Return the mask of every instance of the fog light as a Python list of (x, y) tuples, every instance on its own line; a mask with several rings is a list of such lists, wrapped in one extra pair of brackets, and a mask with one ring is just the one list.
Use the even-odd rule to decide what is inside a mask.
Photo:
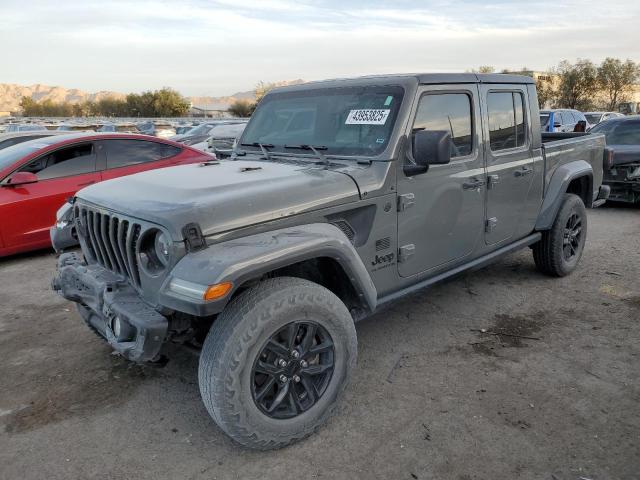
[(116, 316), (113, 321), (112, 324), (112, 330), (116, 338), (120, 339), (122, 330), (122, 327), (120, 318)]
[(129, 323), (124, 320), (120, 319), (119, 316), (115, 316), (111, 321), (111, 329), (115, 338), (119, 342), (132, 341), (135, 335), (135, 330)]

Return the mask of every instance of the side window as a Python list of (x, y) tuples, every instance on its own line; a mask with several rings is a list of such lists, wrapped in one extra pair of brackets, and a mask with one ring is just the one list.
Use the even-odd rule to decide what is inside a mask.
[(44, 180), (83, 174), (95, 171), (95, 163), (96, 157), (93, 143), (85, 143), (65, 147), (38, 158), (27, 165), (21, 168), (21, 171), (28, 171), (36, 174), (39, 180)]
[(451, 158), (470, 155), (473, 148), (471, 101), (470, 95), (463, 93), (446, 93), (444, 94), (428, 94), (422, 97), (419, 104), (412, 132), (423, 130), (437, 130), (450, 132), (452, 140), (451, 149)]
[(163, 153), (163, 158), (167, 158), (172, 157), (179, 154), (182, 150), (181, 148), (171, 145), (164, 144), (164, 148)]
[(107, 150), (107, 169), (117, 168), (126, 166), (155, 161), (171, 156), (165, 147), (176, 148), (161, 143), (142, 140), (123, 139), (121, 140), (106, 140)]
[[(496, 151), (519, 147), (525, 145), (526, 135), (526, 131), (523, 95), (519, 92), (490, 92), (487, 97), (487, 101), (489, 120), (489, 135), (490, 147), (492, 151)], [(557, 117), (553, 121), (558, 121)]]

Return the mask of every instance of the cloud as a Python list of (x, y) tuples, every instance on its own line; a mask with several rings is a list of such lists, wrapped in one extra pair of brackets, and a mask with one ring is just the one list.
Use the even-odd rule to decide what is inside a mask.
[(408, 71), (461, 71), (484, 63), (501, 68), (546, 68), (565, 58), (586, 57), (598, 61), (606, 56), (627, 57), (636, 55), (640, 32), (630, 26), (631, 19), (640, 17), (640, 2), (628, 0), (616, 1), (616, 8), (600, 0), (553, 2), (546, 0), (494, 0), (480, 4), (471, 0), (448, 2), (440, 0), (423, 1), (339, 0), (190, 0), (183, 2), (159, 0), (123, 1), (70, 0), (60, 2), (3, 0), (0, 6), (0, 42), (13, 48), (3, 49), (3, 80), (19, 83), (51, 83), (91, 90), (111, 89), (131, 92), (170, 85), (189, 95), (226, 94), (251, 88), (260, 80), (269, 81), (294, 78), (317, 79), (341, 76)]

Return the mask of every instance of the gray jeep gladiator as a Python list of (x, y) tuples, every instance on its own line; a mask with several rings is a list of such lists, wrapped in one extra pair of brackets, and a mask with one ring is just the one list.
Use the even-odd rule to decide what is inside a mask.
[(124, 357), (136, 362), (157, 360), (166, 341), (200, 347), (198, 383), (205, 406), (221, 429), (242, 445), (259, 449), (279, 448), (307, 436), (326, 420), (345, 388), (356, 361), (357, 345), (354, 323), (396, 299), (471, 268), (478, 268), (510, 252), (529, 246), (539, 270), (559, 277), (573, 272), (582, 254), (587, 232), (586, 209), (605, 201), (609, 189), (602, 187), (604, 136), (586, 134), (541, 134), (535, 86), (531, 78), (511, 75), (428, 74), (369, 77), (311, 83), (275, 89), (263, 98), (229, 159), (145, 172), (81, 189), (70, 208), (82, 251), (61, 254), (52, 288), (76, 304), (84, 321)]

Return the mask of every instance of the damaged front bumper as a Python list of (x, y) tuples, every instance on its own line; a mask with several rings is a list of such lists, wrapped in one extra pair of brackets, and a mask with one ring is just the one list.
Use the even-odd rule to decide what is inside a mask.
[(167, 333), (168, 327), (168, 320), (142, 300), (135, 289), (124, 279), (98, 265), (86, 265), (76, 252), (62, 254), (58, 260), (57, 274), (52, 282), (53, 289), (65, 298), (79, 304), (81, 312), (86, 322), (103, 336), (114, 349), (129, 360), (139, 362), (154, 360), (158, 355)]

